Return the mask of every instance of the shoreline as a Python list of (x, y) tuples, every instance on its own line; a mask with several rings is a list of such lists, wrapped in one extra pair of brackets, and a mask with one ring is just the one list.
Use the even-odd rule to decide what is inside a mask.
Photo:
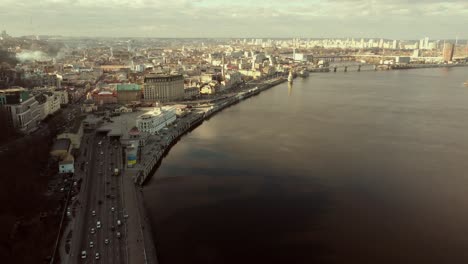
[[(163, 160), (183, 136), (189, 133), (218, 113), (227, 108), (271, 88), (287, 81), (284, 77), (280, 77), (272, 80), (261, 81), (256, 87), (250, 89), (248, 87), (234, 95), (213, 103), (209, 103), (204, 106), (193, 108), (192, 113), (185, 117), (181, 118), (184, 122), (179, 123), (180, 126), (176, 129), (173, 126), (168, 133), (168, 137), (162, 140), (162, 147), (153, 155), (143, 156), (145, 152), (153, 153), (155, 149), (161, 142), (154, 142), (143, 147), (140, 160), (143, 164), (135, 168), (127, 168), (123, 171), (129, 181), (126, 188), (131, 188), (130, 192), (134, 192), (135, 199), (129, 203), (137, 207), (137, 211), (130, 215), (137, 214), (139, 224), (135, 225), (130, 225), (130, 229), (134, 229), (137, 225), (139, 230), (130, 230), (131, 233), (137, 234), (137, 239), (143, 243), (143, 255), (145, 263), (158, 263), (156, 247), (156, 244), (153, 238), (153, 234), (144, 200), (142, 189), (146, 183), (150, 180), (160, 166)], [(448, 65), (441, 66), (419, 67), (388, 69), (393, 70), (431, 68), (442, 68)], [(459, 67), (468, 65), (454, 65), (448, 67)], [(130, 187), (130, 180), (132, 183)]]
[[(130, 170), (138, 170), (137, 178), (135, 183), (140, 186), (144, 186), (146, 182), (150, 179), (160, 165), (162, 160), (169, 152), (172, 147), (178, 142), (181, 137), (190, 132), (200, 125), (206, 120), (208, 120), (217, 113), (227, 108), (253, 96), (257, 95), (266, 90), (287, 81), (286, 79), (280, 77), (275, 79), (264, 81), (253, 88), (244, 90), (233, 96), (228, 97), (218, 102), (195, 108), (195, 112), (183, 118), (184, 119), (177, 129), (168, 132), (170, 134), (163, 144), (162, 148), (157, 151), (156, 154), (149, 158), (149, 160), (144, 160), (145, 156), (141, 158), (142, 167), (131, 168)], [(151, 145), (149, 144), (144, 146), (141, 155), (149, 149), (154, 150), (156, 144)]]
[[(191, 113), (184, 117), (176, 126), (172, 127), (167, 138), (163, 141), (162, 148), (159, 149), (160, 141), (153, 140), (151, 144), (147, 144), (142, 148), (141, 153), (140, 164), (134, 168), (124, 168), (122, 177), (123, 177), (124, 202), (127, 212), (130, 216), (125, 223), (127, 237), (128, 253), (127, 255), (129, 263), (158, 263), (156, 244), (153, 238), (153, 234), (143, 196), (143, 187), (152, 177), (160, 166), (163, 159), (182, 137), (195, 129), (204, 122), (222, 110), (260, 93), (279, 84), (286, 82), (286, 79), (281, 77), (274, 79), (261, 82), (255, 87), (250, 89), (248, 87), (235, 95), (226, 98), (218, 102), (197, 108), (194, 108)], [(156, 148), (159, 150), (154, 154), (142, 156), (144, 152), (153, 153)]]

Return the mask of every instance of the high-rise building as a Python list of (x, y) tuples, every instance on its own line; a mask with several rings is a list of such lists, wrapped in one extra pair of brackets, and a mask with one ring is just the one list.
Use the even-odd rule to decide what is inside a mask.
[(384, 48), (384, 40), (382, 39), (380, 39), (379, 44), (379, 48)]
[(170, 101), (179, 100), (184, 98), (184, 77), (180, 74), (176, 75), (152, 74), (152, 75), (145, 76), (143, 88), (143, 95), (145, 101)]
[(444, 44), (443, 53), (443, 59), (445, 62), (449, 62), (453, 60), (454, 51), (455, 45), (452, 43), (448, 43), (448, 42)]
[(419, 44), (419, 49), (425, 49), (424, 43), (424, 39), (420, 39)]

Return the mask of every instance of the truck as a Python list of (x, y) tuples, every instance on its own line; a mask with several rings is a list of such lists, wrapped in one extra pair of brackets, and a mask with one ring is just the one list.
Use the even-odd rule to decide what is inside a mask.
[(119, 175), (119, 170), (120, 169), (116, 168), (114, 170), (114, 175), (117, 176)]

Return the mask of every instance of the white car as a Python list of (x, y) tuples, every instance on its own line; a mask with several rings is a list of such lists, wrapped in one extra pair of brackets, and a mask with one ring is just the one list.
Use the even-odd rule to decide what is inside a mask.
[(97, 225), (96, 226), (98, 229), (101, 228), (101, 222), (99, 221), (97, 221)]
[(92, 241), (89, 242), (89, 247), (92, 248), (94, 247), (94, 242)]
[(82, 251), (81, 254), (81, 258), (84, 259), (87, 257), (86, 251)]
[(98, 253), (96, 253), (95, 258), (96, 260), (100, 259), (100, 254)]
[(91, 234), (93, 234), (95, 233), (95, 229), (93, 228), (91, 228), (91, 232), (90, 230)]
[(92, 216), (96, 216), (96, 213), (93, 209), (92, 214)]
[(121, 221), (119, 220), (117, 220), (117, 225), (120, 226), (121, 225)]
[(107, 245), (108, 243), (109, 245), (109, 239), (105, 239), (104, 243)]
[(114, 212), (115, 210), (115, 208), (113, 207), (111, 207), (111, 211)]

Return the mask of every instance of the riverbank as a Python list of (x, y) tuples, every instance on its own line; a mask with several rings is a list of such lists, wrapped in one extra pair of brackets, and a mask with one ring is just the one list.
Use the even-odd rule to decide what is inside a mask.
[(145, 145), (141, 148), (139, 164), (130, 170), (137, 172), (135, 180), (135, 183), (141, 186), (149, 179), (149, 176), (154, 174), (162, 159), (168, 152), (173, 145), (177, 142), (180, 137), (189, 132), (218, 112), (230, 106), (238, 103), (246, 99), (256, 95), (270, 88), (286, 81), (287, 80), (281, 77), (280, 78), (270, 79), (258, 84), (252, 88), (248, 87), (242, 91), (227, 97), (214, 103), (207, 103), (193, 107), (190, 113), (183, 117), (179, 118), (165, 130), (159, 136), (149, 137)]
[(122, 187), (123, 187), (124, 207), (129, 216), (125, 223), (127, 237), (128, 263), (158, 263), (156, 247), (153, 239), (150, 225), (141, 191), (144, 185), (151, 177), (160, 165), (162, 160), (182, 136), (188, 133), (222, 110), (286, 81), (285, 78), (278, 78), (267, 80), (257, 84), (252, 84), (240, 92), (212, 103), (207, 103), (193, 107), (190, 113), (185, 116), (179, 118), (158, 136), (154, 135), (149, 136), (145, 144), (141, 149), (139, 155), (139, 162), (135, 167), (124, 169)]

